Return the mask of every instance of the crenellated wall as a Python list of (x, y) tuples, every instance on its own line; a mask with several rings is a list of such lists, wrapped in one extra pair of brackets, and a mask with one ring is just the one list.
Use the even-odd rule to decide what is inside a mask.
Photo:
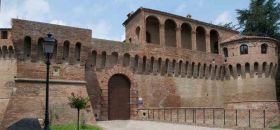
[(277, 44), (278, 41), (270, 38), (250, 36), (240, 36), (235, 38), (228, 41), (223, 42), (221, 46), (222, 53), (224, 53), (225, 60), (226, 76), (228, 80), (224, 80), (225, 88), (225, 104), (230, 108), (250, 108), (255, 109), (259, 108), (265, 109), (269, 108), (273, 108), (277, 109), (275, 77), (277, 70), (278, 65)]
[[(275, 82), (274, 78), (278, 66), (277, 59), (277, 41), (272, 38), (239, 36), (238, 32), (192, 19), (149, 9), (141, 8), (134, 13), (130, 14), (124, 24), (126, 28), (126, 41), (122, 42), (91, 38), (91, 30), (36, 22), (16, 19), (12, 20), (12, 29), (1, 29), (8, 32), (8, 37), (0, 40), (0, 71), (3, 75), (0, 84), (0, 90), (6, 92), (0, 96), (0, 102), (4, 104), (0, 108), (0, 122), (3, 118), (1, 126), (5, 128), (20, 119), (26, 117), (43, 118), (46, 68), (44, 62), (45, 58), (43, 53), (42, 42), (48, 32), (52, 33), (56, 41), (54, 53), (51, 60), (50, 77), (50, 105), (51, 121), (58, 123), (71, 122), (75, 120), (75, 115), (67, 103), (67, 98), (73, 92), (90, 97), (92, 108), (83, 112), (82, 117), (86, 122), (93, 123), (95, 119), (100, 120), (108, 120), (109, 88), (109, 80), (114, 74), (124, 75), (130, 82), (129, 103), (131, 119), (137, 117), (137, 109), (141, 107), (151, 107), (157, 108), (172, 107), (236, 108), (241, 109), (278, 109), (276, 102)], [(139, 98), (143, 99), (143, 106), (137, 104)]]
[[(56, 42), (54, 53), (51, 60), (50, 77), (50, 121), (54, 124), (75, 122), (76, 117), (73, 113), (77, 112), (68, 105), (68, 98), (72, 93), (83, 96), (88, 96), (85, 78), (85, 63), (87, 59), (87, 53), (90, 45), (91, 37), (91, 30), (49, 24), (16, 19), (12, 19), (12, 29), (9, 30), (9, 37), (10, 42), (0, 39), (1, 43), (13, 43), (11, 44), (0, 44), (3, 50), (9, 50), (7, 51), (2, 51), (2, 57), (0, 62), (6, 69), (2, 70), (1, 74), (10, 73), (6, 75), (13, 84), (5, 94), (7, 95), (2, 98), (7, 98), (8, 99), (1, 108), (1, 125), (1, 129), (6, 128), (22, 118), (28, 117), (44, 119), (44, 113), (46, 68), (44, 55), (42, 45), (42, 38), (46, 36), (46, 33), (50, 32), (54, 35)], [(95, 121), (92, 109), (82, 111), (82, 120), (89, 123), (94, 123)], [(13, 61), (11, 65), (5, 64), (1, 61)], [(0, 86), (1, 90), (5, 85), (7, 89), (7, 84)], [(5, 78), (2, 74), (0, 78)]]

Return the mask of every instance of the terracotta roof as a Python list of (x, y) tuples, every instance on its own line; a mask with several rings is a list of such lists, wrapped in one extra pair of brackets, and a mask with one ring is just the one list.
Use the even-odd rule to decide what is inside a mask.
[(190, 18), (185, 17), (169, 13), (161, 11), (150, 9), (141, 7), (139, 8), (129, 17), (123, 22), (123, 25), (126, 26), (136, 15), (142, 11), (149, 12), (157, 14), (166, 15), (170, 17), (172, 17), (186, 21), (191, 22), (197, 23), (202, 25), (209, 26), (211, 27), (220, 29), (229, 31), (237, 33), (239, 33), (239, 32), (235, 30), (231, 30), (231, 29), (216, 25), (209, 23), (204, 22)]
[(279, 41), (273, 38), (260, 36), (252, 36), (240, 35), (237, 35), (233, 36), (221, 42), (220, 44), (228, 43), (231, 42), (243, 40), (254, 39), (261, 39), (268, 40), (272, 40), (276, 42), (280, 42)]

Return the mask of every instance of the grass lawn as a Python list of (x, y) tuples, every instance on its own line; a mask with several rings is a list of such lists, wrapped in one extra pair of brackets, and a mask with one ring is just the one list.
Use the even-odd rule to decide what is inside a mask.
[[(64, 124), (60, 125), (55, 125), (51, 126), (51, 130), (76, 130), (76, 124)], [(103, 130), (101, 128), (91, 125), (87, 125), (83, 126), (80, 125), (80, 130)]]
[(272, 127), (270, 128), (274, 129), (280, 129), (280, 124)]

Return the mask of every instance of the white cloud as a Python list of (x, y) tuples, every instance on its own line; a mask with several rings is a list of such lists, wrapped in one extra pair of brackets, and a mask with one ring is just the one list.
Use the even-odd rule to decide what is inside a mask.
[(216, 24), (224, 24), (230, 22), (231, 18), (230, 16), (230, 12), (229, 11), (225, 11), (219, 15), (214, 22)]
[(104, 20), (102, 20), (98, 22), (96, 23), (98, 24), (94, 24), (91, 28), (93, 32), (93, 37), (105, 39), (109, 39), (110, 37), (110, 32), (112, 28), (111, 29), (111, 24), (108, 23)]
[(187, 3), (185, 2), (186, 3), (182, 3), (176, 7), (175, 12), (179, 14), (183, 13), (185, 11), (187, 7)]
[(9, 27), (11, 26), (10, 23), (11, 18), (17, 18), (30, 20), (43, 21), (46, 19), (46, 16), (49, 12), (50, 14), (50, 8), (49, 4), (47, 0), (26, 0), (24, 1), (15, 2), (13, 1), (2, 1), (2, 6), (0, 16), (0, 27)]
[(49, 23), (53, 24), (62, 25), (67, 25), (64, 21), (60, 20), (53, 20)]
[(44, 15), (50, 12), (50, 8), (49, 3), (45, 0), (26, 0), (24, 4), (24, 12), (26, 12), (26, 14), (24, 14), (28, 17), (26, 18), (33, 20), (33, 19), (35, 20), (42, 19), (43, 16), (44, 18)]

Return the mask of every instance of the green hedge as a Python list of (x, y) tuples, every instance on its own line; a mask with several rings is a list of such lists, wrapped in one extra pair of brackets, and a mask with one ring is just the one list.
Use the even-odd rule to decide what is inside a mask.
[[(51, 126), (51, 130), (76, 130), (76, 124), (65, 124), (61, 125), (55, 125)], [(80, 130), (103, 130), (101, 128), (91, 125), (81, 125), (80, 128)]]

